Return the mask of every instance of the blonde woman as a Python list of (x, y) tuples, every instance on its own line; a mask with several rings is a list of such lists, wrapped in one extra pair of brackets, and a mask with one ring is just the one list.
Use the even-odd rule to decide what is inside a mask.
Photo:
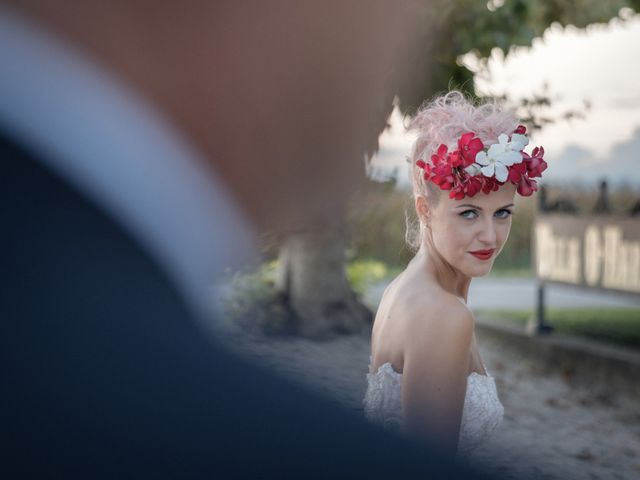
[(418, 133), (410, 160), (414, 202), (419, 228), (415, 234), (408, 235), (416, 253), (407, 266), (384, 291), (374, 322), (371, 341), (371, 360), (364, 406), (367, 417), (384, 425), (427, 440), (454, 456), (465, 456), (487, 438), (502, 421), (504, 410), (497, 393), (495, 381), (484, 365), (478, 351), (474, 329), (474, 316), (466, 304), (471, 279), (489, 273), (509, 234), (514, 207), (515, 193), (529, 197), (537, 188), (535, 179), (546, 167), (543, 148), (535, 148), (531, 154), (523, 152), (528, 143), (525, 126), (519, 125), (513, 113), (493, 102), (476, 105), (459, 92), (452, 91), (429, 102), (416, 113), (411, 125)]

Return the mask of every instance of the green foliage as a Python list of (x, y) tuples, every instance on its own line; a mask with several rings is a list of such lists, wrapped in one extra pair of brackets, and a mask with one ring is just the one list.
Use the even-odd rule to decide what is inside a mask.
[(241, 326), (245, 331), (272, 334), (291, 333), (295, 321), (284, 300), (276, 290), (274, 282), (277, 266), (277, 261), (270, 261), (253, 268), (247, 268), (233, 273), (228, 285), (228, 289), (222, 300), (222, 307), (225, 321)]
[[(456, 87), (474, 96), (473, 77), (474, 73), (461, 64), (461, 56), (471, 53), (479, 60), (482, 72), (486, 73), (486, 62), (494, 50), (500, 50), (505, 57), (517, 49), (531, 46), (534, 38), (539, 38), (552, 25), (562, 28), (571, 25), (580, 29), (595, 24), (605, 24), (614, 18), (626, 21), (640, 6), (640, 0), (554, 0), (550, 1), (528, 0), (492, 0), (486, 1), (459, 0), (451, 2), (444, 2), (439, 6), (425, 1), (415, 14), (416, 24), (412, 33), (420, 38), (418, 51), (412, 54), (410, 64), (413, 70), (410, 77), (395, 86), (395, 93), (399, 99), (399, 105), (402, 112), (411, 115), (422, 102), (440, 92)], [(541, 111), (537, 116), (523, 119), (532, 129), (552, 120), (542, 118)], [(536, 102), (548, 103), (548, 97), (542, 95)], [(531, 109), (521, 105), (528, 113), (532, 113)], [(532, 99), (524, 99), (525, 104)], [(573, 116), (573, 111), (565, 115)]]
[(385, 263), (374, 259), (364, 259), (350, 262), (347, 267), (347, 278), (352, 289), (359, 295), (363, 295), (368, 288), (373, 284), (385, 279), (391, 276), (392, 272)]
[(277, 267), (277, 261), (271, 261), (260, 264), (257, 268), (252, 268), (248, 267), (242, 270), (233, 273), (229, 284), (231, 295), (226, 298), (232, 301), (234, 293), (241, 293), (244, 300), (255, 302), (261, 301), (269, 299), (273, 294), (274, 288), (274, 280)]
[[(604, 24), (615, 18), (624, 20), (632, 17), (632, 12), (640, 7), (640, 0), (615, 0), (602, 2), (597, 0), (555, 0), (544, 2), (536, 0), (491, 0), (487, 2), (471, 0), (416, 3), (415, 24), (407, 28), (408, 36), (420, 38), (414, 51), (409, 52), (409, 73), (399, 77), (402, 81), (392, 85), (401, 111), (410, 116), (419, 105), (439, 92), (456, 87), (474, 96), (473, 72), (460, 62), (462, 56), (471, 52), (480, 62), (480, 73), (486, 72), (486, 61), (496, 48), (506, 56), (519, 47), (528, 47), (552, 25), (560, 28), (570, 25), (580, 28), (595, 24)], [(406, 210), (412, 212), (410, 196), (394, 190), (391, 183), (378, 188), (370, 186), (360, 192), (350, 209), (349, 216), (351, 243), (349, 258), (377, 258), (391, 265), (404, 265), (413, 255), (404, 243)], [(510, 238), (494, 266), (495, 270), (531, 270), (531, 227), (534, 217), (535, 207), (533, 199), (520, 200), (513, 222)], [(519, 116), (532, 130), (554, 120), (544, 114), (551, 107), (547, 89), (517, 102), (501, 97), (505, 103), (519, 103)], [(559, 117), (583, 116), (581, 112), (568, 111)]]
[[(640, 309), (588, 308), (547, 308), (545, 312), (546, 321), (554, 327), (554, 331), (561, 334), (582, 336), (636, 348), (640, 348)], [(478, 310), (478, 313), (492, 318), (524, 326), (533, 315), (533, 310)]]
[(456, 2), (459, 7), (454, 20), (456, 27), (456, 52), (461, 54), (474, 50), (482, 57), (486, 58), (490, 55), (493, 48), (498, 48), (507, 55), (514, 47), (531, 45), (534, 38), (542, 36), (545, 30), (554, 23), (563, 26), (572, 25), (578, 28), (583, 28), (589, 25), (609, 22), (612, 18), (619, 17), (623, 8), (633, 7), (634, 2), (619, 0), (602, 1), (594, 0), (555, 0), (551, 1), (527, 0), (515, 0), (480, 2), (468, 0)]
[[(348, 259), (353, 260), (375, 259), (392, 268), (403, 268), (414, 255), (405, 242), (406, 222), (406, 213), (413, 213), (413, 204), (411, 196), (408, 192), (397, 190), (392, 183), (380, 183), (369, 181), (353, 198), (347, 213), (349, 236)], [(533, 229), (537, 208), (537, 196), (524, 197), (516, 195), (512, 225), (508, 240), (494, 263), (492, 275), (497, 276), (503, 275), (533, 276), (532, 253), (532, 241)], [(552, 202), (560, 197), (569, 198), (579, 206), (581, 212), (589, 212), (595, 204), (598, 196), (598, 187), (585, 188), (563, 185), (561, 189), (547, 186), (548, 198)], [(622, 213), (628, 210), (638, 197), (637, 189), (625, 187), (611, 190), (609, 194), (609, 203), (613, 212)]]
[[(628, 18), (630, 13), (621, 8), (637, 8), (640, 1), (632, 2), (620, 0), (605, 2), (593, 0), (540, 2), (536, 0), (513, 0), (481, 2), (469, 0), (459, 0), (452, 2), (426, 2), (416, 4), (415, 25), (408, 26), (408, 36), (420, 38), (414, 51), (409, 52), (409, 73), (401, 74), (402, 81), (392, 86), (398, 98), (400, 109), (408, 115), (424, 101), (442, 90), (457, 88), (474, 95), (473, 77), (474, 73), (460, 63), (461, 56), (471, 52), (483, 63), (497, 47), (506, 56), (516, 47), (530, 46), (534, 38), (539, 37), (553, 24), (583, 27), (595, 23), (604, 23), (615, 17)], [(404, 241), (406, 229), (406, 210), (412, 216), (412, 203), (409, 195), (395, 190), (393, 182), (377, 186), (369, 184), (357, 194), (348, 212), (351, 239), (348, 259), (376, 258), (390, 265), (405, 265), (413, 254)], [(531, 246), (531, 227), (535, 210), (533, 200), (521, 201), (513, 220), (511, 238), (496, 261), (495, 270), (530, 269)], [(537, 128), (550, 121), (542, 112), (551, 105), (547, 93), (543, 92), (522, 100), (523, 119), (531, 128)], [(569, 112), (564, 116), (571, 116), (576, 112)], [(380, 132), (375, 132), (376, 139)]]
[(532, 228), (535, 217), (537, 199), (533, 196), (529, 197), (522, 197), (516, 194), (514, 212), (512, 219), (512, 225), (508, 240), (505, 244), (502, 251), (495, 261), (493, 268), (498, 271), (521, 270), (531, 269), (531, 257), (532, 249), (531, 245), (532, 233)]
[[(406, 223), (406, 215), (413, 212), (413, 203), (410, 193), (395, 189), (392, 184), (384, 184), (369, 182), (354, 198), (348, 211), (349, 242), (348, 257), (352, 260), (375, 259), (393, 268), (404, 267), (414, 254), (405, 243)], [(532, 225), (535, 217), (536, 203), (535, 197), (524, 197), (516, 196), (514, 214), (509, 238), (494, 266), (494, 270), (513, 271), (531, 271), (531, 247)]]
[(405, 244), (405, 209), (411, 205), (411, 197), (407, 192), (397, 191), (392, 183), (382, 183), (367, 181), (366, 185), (354, 196), (347, 212), (349, 239), (347, 254), (349, 260), (359, 260), (373, 258), (393, 267), (406, 264), (413, 255)]
[(498, 268), (494, 266), (488, 276), (488, 277), (495, 278), (535, 278), (535, 271), (530, 267), (518, 268), (511, 266), (502, 267)]

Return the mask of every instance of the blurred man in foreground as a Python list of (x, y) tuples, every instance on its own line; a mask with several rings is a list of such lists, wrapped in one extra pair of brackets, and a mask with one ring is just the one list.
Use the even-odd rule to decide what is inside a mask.
[(252, 254), (253, 228), (277, 228), (324, 210), (339, 209), (361, 165), (353, 162), (365, 133), (362, 123), (382, 89), (399, 42), (403, 16), (386, 2), (235, 2), (87, 2), (16, 1), (0, 8), (0, 154), (3, 160), (1, 199), (3, 261), (0, 315), (2, 322), (2, 418), (6, 474), (104, 477), (139, 476), (158, 478), (311, 478), (364, 475), (374, 478), (462, 476), (468, 473), (421, 447), (388, 435), (273, 374), (236, 357), (203, 333), (199, 323), (206, 315), (206, 288), (229, 263)]

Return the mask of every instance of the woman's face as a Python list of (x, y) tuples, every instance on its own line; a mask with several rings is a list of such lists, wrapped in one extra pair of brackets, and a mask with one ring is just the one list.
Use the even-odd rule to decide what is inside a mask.
[(446, 192), (442, 192), (439, 201), (430, 212), (431, 238), (436, 249), (449, 264), (464, 274), (471, 277), (483, 276), (490, 272), (495, 259), (506, 241), (511, 227), (516, 186), (509, 182), (500, 187), (497, 191), (486, 194), (481, 192), (472, 197), (467, 197), (461, 200), (450, 199)]

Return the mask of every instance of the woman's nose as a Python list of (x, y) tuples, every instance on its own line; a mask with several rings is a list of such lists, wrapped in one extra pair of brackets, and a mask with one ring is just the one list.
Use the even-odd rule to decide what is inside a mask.
[(495, 247), (497, 239), (496, 228), (493, 219), (488, 219), (482, 223), (482, 228), (479, 236), (479, 240), (486, 244), (490, 247)]

